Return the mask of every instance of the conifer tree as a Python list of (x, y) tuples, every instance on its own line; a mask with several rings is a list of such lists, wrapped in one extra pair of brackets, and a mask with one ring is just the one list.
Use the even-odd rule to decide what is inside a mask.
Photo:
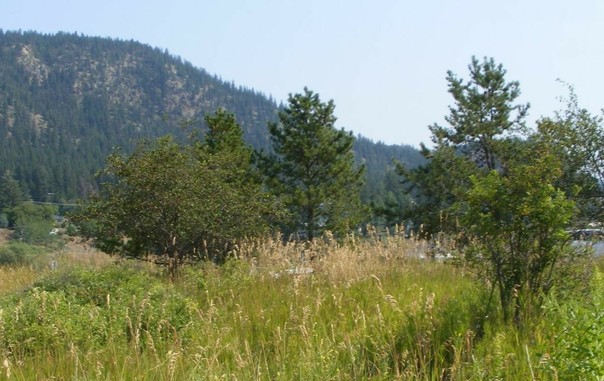
[(0, 178), (0, 215), (2, 215), (2, 226), (7, 227), (13, 225), (15, 221), (14, 212), (14, 208), (29, 198), (27, 194), (9, 170), (6, 170)]
[(0, 210), (7, 210), (12, 208), (18, 205), (27, 199), (27, 195), (23, 190), (18, 181), (13, 177), (12, 173), (8, 170), (6, 170), (0, 179)]
[(449, 107), (450, 114), (444, 117), (449, 126), (431, 125), (433, 148), (422, 146), (422, 154), (428, 161), (425, 165), (412, 169), (399, 164), (398, 172), (405, 177), (409, 190), (416, 197), (415, 210), (409, 212), (418, 225), (422, 225), (427, 236), (453, 228), (458, 219), (450, 215), (452, 205), (463, 197), (472, 185), (469, 179), (472, 174), (485, 175), (493, 170), (501, 171), (505, 170), (506, 162), (515, 156), (518, 140), (513, 137), (516, 133), (524, 133), (524, 121), (529, 105), (515, 103), (520, 94), (519, 82), (505, 80), (506, 71), (501, 64), (496, 64), (492, 58), (486, 58), (481, 62), (473, 56), (469, 67), (470, 80), (466, 81), (449, 71), (447, 75), (448, 89), (455, 101), (454, 105)]
[(327, 103), (321, 102), (319, 95), (305, 88), (303, 94), (289, 95), (289, 105), (279, 113), (279, 122), (268, 124), (275, 153), (263, 159), (267, 185), (287, 209), (289, 216), (284, 223), (285, 233), (296, 233), (306, 239), (311, 240), (326, 231), (342, 233), (358, 224), (362, 218), (362, 211), (360, 197), (364, 167), (355, 167), (352, 148), (354, 140), (353, 134), (335, 128), (334, 104), (331, 100)]
[(470, 74), (470, 80), (466, 82), (450, 71), (446, 74), (449, 90), (455, 101), (455, 106), (449, 107), (450, 113), (445, 119), (451, 127), (446, 127), (435, 124), (430, 127), (437, 149), (444, 145), (452, 146), (469, 158), (476, 166), (488, 170), (496, 169), (502, 156), (506, 153), (507, 148), (504, 138), (509, 137), (511, 133), (521, 131), (524, 126), (524, 119), (529, 108), (529, 104), (513, 104), (520, 94), (519, 82), (515, 81), (507, 82), (505, 78), (506, 71), (501, 64), (495, 64), (493, 58), (485, 58), (483, 62), (479, 62), (477, 58), (472, 57), (471, 63), (468, 67)]
[(505, 80), (505, 70), (491, 59), (486, 59), (481, 63), (474, 58), (469, 66), (470, 80), (466, 83), (450, 72), (447, 78), (455, 103), (446, 119), (450, 126), (432, 126), (434, 149), (424, 148), (422, 152), (430, 160), (426, 165), (410, 171), (401, 166), (400, 170), (411, 184), (417, 196), (418, 211), (429, 212), (432, 206), (432, 214), (417, 215), (431, 232), (456, 231), (457, 253), (491, 288), (487, 311), (495, 291), (499, 290), (499, 300), (504, 321), (514, 321), (518, 327), (525, 316), (538, 310), (543, 297), (557, 282), (569, 281), (561, 277), (566, 262), (568, 235), (565, 230), (573, 214), (574, 205), (555, 184), (559, 183), (563, 172), (563, 162), (549, 141), (540, 139), (524, 140), (524, 119), (528, 106), (514, 103), (520, 94), (518, 82)]

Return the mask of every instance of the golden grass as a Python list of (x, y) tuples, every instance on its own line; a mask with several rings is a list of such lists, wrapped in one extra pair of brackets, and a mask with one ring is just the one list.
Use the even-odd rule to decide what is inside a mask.
[(61, 249), (56, 251), (53, 257), (59, 262), (59, 265), (70, 266), (101, 267), (115, 262), (117, 260), (93, 247), (91, 243), (75, 238), (68, 238), (66, 244)]
[[(120, 272), (120, 266), (108, 266), (114, 259), (73, 242), (55, 255), (60, 269), (95, 268), (92, 273), (69, 284), (69, 293), (34, 290), (19, 300), (0, 305), (0, 338), (11, 345), (10, 350), (0, 347), (0, 379), (173, 380), (201, 379), (280, 380), (408, 379), (413, 380), (526, 379), (533, 373), (545, 380), (550, 373), (535, 368), (540, 361), (539, 348), (530, 345), (547, 341), (547, 331), (524, 336), (491, 322), (484, 328), (485, 338), (481, 341), (476, 332), (476, 322), (485, 316), (482, 307), (489, 294), (460, 269), (448, 264), (418, 259), (427, 250), (424, 242), (408, 238), (400, 231), (383, 235), (371, 230), (369, 236), (362, 239), (352, 236), (340, 242), (328, 236), (310, 243), (283, 243), (280, 239), (268, 238), (242, 244), (232, 255), (237, 258), (221, 266), (206, 263), (184, 268), (180, 279), (174, 284), (154, 273)], [(50, 270), (0, 269), (1, 292), (5, 294), (26, 288)], [(20, 333), (10, 327), (31, 328), (11, 319), (16, 315), (33, 321), (32, 337), (20, 341), (10, 337)], [(107, 287), (123, 281), (125, 275), (133, 277), (135, 282), (123, 283), (126, 290)], [(78, 298), (96, 291), (96, 304), (84, 303)], [(92, 332), (102, 345), (91, 345)], [(76, 288), (81, 284), (93, 285), (84, 289)], [(14, 286), (3, 286), (15, 279)]]
[(425, 252), (427, 245), (424, 241), (406, 238), (403, 231), (398, 229), (392, 234), (380, 234), (374, 229), (369, 229), (368, 237), (362, 238), (351, 235), (342, 242), (338, 242), (329, 234), (312, 242), (291, 242), (283, 243), (278, 239), (271, 238), (249, 242), (234, 253), (237, 258), (248, 261), (252, 264), (255, 271), (262, 275), (278, 276), (283, 275), (302, 275), (310, 273), (318, 273), (332, 281), (343, 281), (351, 283), (370, 277), (374, 274), (384, 271), (391, 271), (393, 266), (404, 266), (404, 262), (418, 262)]
[(28, 287), (41, 276), (40, 272), (30, 267), (0, 267), (0, 295), (4, 295), (10, 293), (22, 290)]

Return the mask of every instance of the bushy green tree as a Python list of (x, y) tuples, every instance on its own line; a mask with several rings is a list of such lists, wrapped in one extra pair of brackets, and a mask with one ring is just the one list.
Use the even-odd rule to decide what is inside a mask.
[(553, 185), (561, 175), (560, 162), (546, 147), (532, 146), (530, 152), (513, 164), (505, 174), (493, 170), (485, 176), (471, 176), (472, 185), (465, 199), (457, 205), (463, 212), (461, 216), (462, 230), (469, 242), (464, 251), (466, 260), (485, 272), (485, 279), (492, 284), (493, 289), (498, 289), (504, 320), (508, 321), (513, 315), (515, 323), (520, 323), (522, 313), (539, 301), (538, 297), (548, 292), (555, 282), (564, 280), (556, 276), (555, 268), (564, 252), (564, 246), (568, 241), (568, 234), (565, 229), (573, 214), (574, 203), (566, 198), (564, 192)]
[(437, 232), (455, 232), (460, 252), (465, 260), (482, 274), (485, 281), (498, 291), (504, 319), (520, 322), (522, 313), (539, 302), (538, 296), (548, 291), (557, 280), (555, 269), (563, 253), (563, 246), (569, 240), (565, 229), (573, 216), (574, 204), (558, 186), (563, 173), (563, 161), (551, 142), (529, 136), (523, 124), (528, 106), (515, 103), (520, 92), (518, 83), (505, 81), (505, 70), (490, 58), (480, 62), (474, 58), (469, 66), (470, 79), (467, 83), (448, 72), (449, 91), (456, 101), (446, 119), (448, 127), (436, 125), (431, 126), (433, 149), (423, 148), (422, 153), (429, 160), (427, 164), (412, 170), (399, 165), (399, 172), (403, 175), (416, 200), (415, 216), (423, 226), (428, 236)]
[(290, 214), (283, 224), (286, 233), (297, 233), (310, 240), (327, 231), (339, 234), (355, 227), (363, 218), (360, 197), (364, 167), (355, 166), (352, 148), (354, 140), (352, 134), (335, 128), (336, 118), (333, 113), (335, 106), (332, 100), (326, 103), (320, 100), (319, 95), (305, 88), (303, 94), (289, 95), (289, 104), (279, 115), (279, 122), (269, 124), (274, 153), (262, 161), (267, 186), (280, 200)]
[(259, 184), (249, 180), (250, 152), (243, 144), (240, 129), (232, 115), (221, 111), (206, 119), (210, 132), (206, 140), (183, 146), (174, 142), (171, 137), (161, 138), (154, 142), (142, 141), (130, 157), (115, 153), (109, 157), (103, 175), (112, 179), (102, 185), (101, 193), (93, 197), (85, 209), (74, 215), (74, 220), (80, 224), (84, 233), (94, 239), (103, 251), (129, 257), (144, 258), (167, 265), (172, 276), (176, 276), (179, 267), (184, 263), (201, 259), (223, 260), (240, 240), (266, 232), (265, 215), (269, 213), (270, 205)]
[(538, 128), (532, 139), (549, 145), (562, 162), (563, 173), (557, 185), (564, 189), (568, 196), (573, 198), (576, 202), (579, 210), (579, 224), (586, 224), (592, 222), (602, 222), (604, 217), (604, 120), (602, 116), (594, 115), (579, 105), (578, 98), (572, 86), (568, 86), (569, 90), (569, 97), (564, 100), (565, 109), (559, 112), (552, 118), (544, 118), (538, 121)]
[(55, 224), (54, 217), (58, 211), (57, 206), (45, 204), (35, 204), (31, 202), (26, 202), (20, 204), (12, 209), (12, 213), (14, 217), (15, 221), (14, 225), (16, 238), (26, 243), (35, 244), (47, 244), (53, 241), (55, 237), (50, 233)]

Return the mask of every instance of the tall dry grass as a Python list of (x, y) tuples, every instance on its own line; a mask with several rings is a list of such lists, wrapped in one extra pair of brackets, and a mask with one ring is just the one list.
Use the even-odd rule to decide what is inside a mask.
[[(284, 243), (279, 239), (255, 240), (236, 249), (231, 260), (221, 266), (205, 263), (185, 268), (177, 282), (171, 284), (165, 274), (126, 262), (113, 264), (103, 259), (79, 262), (83, 257), (64, 254), (62, 260), (75, 263), (62, 266), (66, 271), (44, 272), (23, 281), (17, 291), (7, 289), (0, 301), (0, 379), (19, 380), (46, 379), (119, 380), (365, 380), (458, 380), (551, 378), (554, 361), (544, 362), (542, 345), (551, 339), (551, 328), (536, 325), (533, 333), (519, 333), (497, 324), (497, 320), (484, 319), (487, 293), (461, 269), (450, 264), (420, 259), (427, 249), (425, 243), (405, 237), (401, 230), (385, 235), (372, 230), (367, 238), (350, 237), (340, 242), (328, 236), (311, 243)], [(539, 368), (547, 362), (549, 368)]]
[(268, 238), (249, 242), (244, 246), (236, 250), (233, 255), (237, 258), (251, 262), (254, 270), (263, 275), (295, 274), (302, 275), (309, 272), (315, 272), (334, 282), (340, 281), (353, 282), (366, 278), (377, 272), (390, 271), (393, 266), (402, 267), (405, 262), (416, 262), (424, 258), (428, 248), (427, 242), (406, 237), (403, 228), (397, 228), (392, 232), (387, 231), (379, 232), (374, 228), (369, 227), (367, 234), (362, 237), (351, 235), (342, 241), (338, 241), (328, 233), (323, 237), (312, 242), (298, 242), (294, 241), (283, 243), (279, 238)]
[(6, 295), (6, 294), (22, 290), (28, 287), (40, 277), (40, 272), (35, 270), (30, 267), (0, 267), (0, 295)]

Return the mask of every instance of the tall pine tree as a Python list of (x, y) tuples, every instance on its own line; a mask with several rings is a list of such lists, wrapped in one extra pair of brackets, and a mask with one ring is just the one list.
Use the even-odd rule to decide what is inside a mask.
[(517, 156), (520, 138), (525, 131), (524, 121), (529, 105), (515, 103), (520, 94), (519, 82), (515, 81), (508, 82), (505, 77), (506, 71), (501, 64), (496, 64), (493, 58), (486, 58), (481, 62), (473, 56), (469, 67), (470, 79), (466, 82), (450, 71), (447, 74), (448, 89), (455, 101), (454, 105), (449, 107), (450, 114), (444, 117), (449, 126), (434, 125), (430, 126), (434, 148), (430, 149), (423, 145), (421, 153), (429, 161), (424, 165), (411, 169), (402, 164), (398, 166), (399, 173), (404, 177), (408, 190), (415, 199), (414, 207), (408, 213), (417, 225), (422, 227), (422, 233), (428, 236), (438, 232), (456, 229), (457, 217), (452, 215), (454, 203), (463, 199), (471, 186), (470, 175), (486, 175), (492, 170), (505, 171), (506, 163)]
[(355, 139), (352, 134), (335, 128), (334, 104), (331, 100), (326, 103), (321, 102), (319, 95), (305, 88), (303, 94), (289, 95), (289, 104), (279, 115), (279, 122), (268, 124), (275, 153), (263, 159), (267, 185), (288, 210), (289, 215), (284, 224), (284, 231), (288, 234), (298, 234), (302, 237), (311, 240), (326, 231), (330, 231), (336, 234), (342, 233), (352, 228), (360, 222), (363, 216), (360, 198), (364, 167), (355, 167), (352, 148)]

